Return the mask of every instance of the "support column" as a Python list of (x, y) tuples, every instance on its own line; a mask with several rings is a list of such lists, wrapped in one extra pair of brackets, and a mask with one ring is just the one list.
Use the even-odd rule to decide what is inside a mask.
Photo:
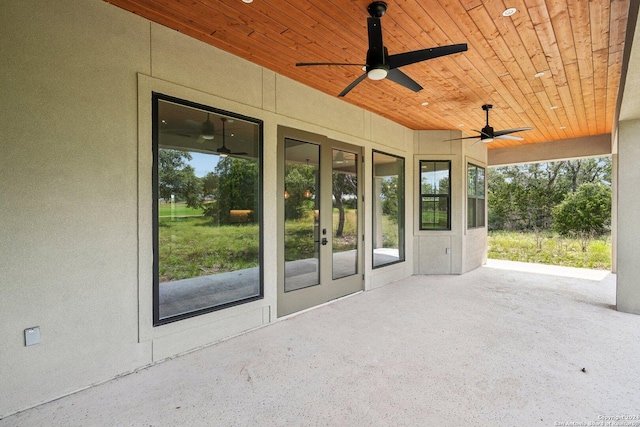
[(617, 209), (617, 217), (614, 221), (617, 230), (615, 242), (616, 246), (616, 260), (615, 265), (617, 272), (617, 310), (640, 315), (640, 179), (640, 120), (619, 121), (618, 134), (618, 154), (614, 159), (613, 167), (617, 166), (617, 173), (615, 177), (614, 192), (617, 187)]

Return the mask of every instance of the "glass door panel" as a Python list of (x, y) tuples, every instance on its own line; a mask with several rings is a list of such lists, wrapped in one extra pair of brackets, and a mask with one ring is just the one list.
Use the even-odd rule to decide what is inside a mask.
[(332, 197), (333, 201), (332, 224), (332, 278), (337, 279), (357, 274), (358, 270), (358, 191), (357, 155), (343, 150), (332, 149)]
[(319, 222), (320, 200), (318, 196), (319, 182), (320, 146), (287, 138), (285, 142), (285, 154), (284, 227), (285, 235), (284, 242), (285, 272), (284, 291), (288, 292), (320, 284), (320, 256), (319, 252), (320, 234)]
[(363, 290), (362, 259), (358, 237), (362, 231), (362, 195), (359, 162), (361, 158), (361, 148), (307, 132), (286, 128), (280, 128), (278, 150), (283, 161), (278, 165), (280, 203), (278, 221), (281, 232), (279, 239), (279, 260), (277, 304), (277, 315), (280, 317)]

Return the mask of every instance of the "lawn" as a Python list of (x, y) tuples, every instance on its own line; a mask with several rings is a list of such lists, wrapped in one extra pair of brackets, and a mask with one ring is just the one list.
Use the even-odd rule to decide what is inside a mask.
[[(285, 225), (285, 261), (289, 261), (315, 257), (314, 228), (314, 221), (313, 212), (309, 212), (307, 216), (294, 220), (288, 220)], [(332, 247), (334, 252), (339, 252), (357, 249), (357, 211), (352, 209), (345, 209), (345, 220), (342, 237), (335, 237), (339, 221), (339, 210), (334, 208), (333, 211), (333, 232)]]
[(159, 236), (160, 246), (159, 256), (160, 278), (161, 282), (244, 269), (259, 266), (259, 241), (258, 226), (253, 224), (218, 226), (211, 225), (211, 219), (204, 217), (193, 216), (173, 219), (167, 218), (160, 218)]
[(493, 231), (488, 234), (488, 258), (498, 259), (585, 268), (611, 270), (611, 237), (604, 237), (591, 240), (587, 246), (586, 251), (583, 252), (579, 241), (552, 234), (541, 234), (497, 231)]
[[(214, 225), (210, 218), (202, 216), (202, 212), (189, 208), (183, 203), (175, 203), (172, 216), (171, 205), (162, 203), (159, 207), (159, 273), (161, 282), (170, 281), (255, 267), (259, 265), (259, 227), (255, 224)], [(314, 239), (314, 220), (312, 211), (309, 216), (299, 220), (287, 221), (285, 238), (286, 246), (285, 257), (287, 261), (314, 257), (315, 246)], [(333, 247), (336, 252), (355, 249), (357, 244), (356, 211), (346, 210), (343, 237), (333, 239)], [(335, 228), (337, 227), (338, 215), (337, 209), (333, 212)]]
[(178, 217), (199, 215), (203, 215), (203, 209), (194, 209), (187, 206), (185, 202), (177, 202), (173, 203), (167, 202), (159, 202), (158, 207), (160, 217), (172, 217), (170, 216)]

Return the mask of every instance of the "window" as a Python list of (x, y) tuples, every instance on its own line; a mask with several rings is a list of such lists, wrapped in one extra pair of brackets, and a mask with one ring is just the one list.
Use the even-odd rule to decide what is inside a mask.
[(153, 93), (153, 135), (154, 285), (154, 326), (262, 298), (262, 230), (261, 197), (262, 121)]
[(485, 169), (481, 167), (469, 163), (467, 167), (467, 228), (477, 228), (485, 226)]
[(451, 171), (451, 161), (430, 161), (422, 160), (420, 163), (420, 230), (451, 230), (451, 215), (450, 211), (451, 201), (451, 187), (450, 183)]
[(404, 159), (402, 158), (374, 151), (373, 156), (373, 234), (373, 268), (405, 260), (404, 236), (405, 232), (404, 219)]

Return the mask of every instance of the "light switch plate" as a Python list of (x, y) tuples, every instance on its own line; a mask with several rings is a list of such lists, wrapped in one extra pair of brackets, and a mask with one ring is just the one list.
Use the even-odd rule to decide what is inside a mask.
[(25, 346), (29, 346), (39, 344), (41, 339), (40, 338), (40, 329), (37, 325), (36, 327), (28, 328), (24, 330), (25, 338)]

